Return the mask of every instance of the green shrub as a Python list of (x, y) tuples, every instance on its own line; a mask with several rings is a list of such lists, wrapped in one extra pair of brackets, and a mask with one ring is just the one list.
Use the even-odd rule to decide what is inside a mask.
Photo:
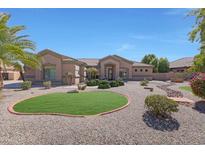
[(117, 81), (111, 81), (110, 84), (111, 87), (118, 87), (119, 85)]
[(99, 81), (93, 80), (89, 80), (91, 81), (87, 81), (87, 86), (97, 86), (99, 84), (97, 82)]
[(100, 80), (99, 83), (98, 88), (101, 89), (107, 89), (111, 87), (108, 81), (106, 80)]
[(199, 73), (201, 74), (197, 74), (191, 81), (191, 87), (194, 94), (200, 97), (205, 98), (205, 73)]
[(140, 85), (143, 86), (147, 86), (149, 82), (149, 81), (145, 79), (141, 81), (140, 80)]
[(44, 80), (43, 85), (45, 88), (46, 89), (50, 89), (52, 84), (51, 81), (45, 81)]
[(151, 96), (147, 96), (145, 100), (145, 106), (146, 108), (157, 116), (160, 116), (165, 117), (169, 115), (171, 115), (172, 112), (177, 112), (178, 110), (178, 104), (174, 101), (170, 99), (169, 100), (166, 96), (160, 95), (149, 95)]
[(78, 90), (85, 90), (87, 86), (88, 85), (80, 83), (79, 85), (78, 83)]
[(32, 84), (32, 82), (30, 81), (23, 81), (25, 82), (21, 83), (21, 86), (22, 90), (27, 90), (31, 88)]
[(124, 86), (124, 81), (122, 80), (116, 80), (116, 81), (118, 84), (118, 86)]
[(109, 89), (110, 87), (110, 85), (108, 84), (99, 84), (98, 87), (98, 89)]

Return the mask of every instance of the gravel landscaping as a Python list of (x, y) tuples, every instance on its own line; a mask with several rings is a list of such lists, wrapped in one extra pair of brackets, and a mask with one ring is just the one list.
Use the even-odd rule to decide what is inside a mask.
[[(77, 88), (76, 86), (65, 86), (48, 89), (44, 89), (36, 87), (26, 91), (22, 91), (17, 89), (8, 88), (3, 90), (4, 97), (0, 102), (0, 144), (205, 144), (205, 114), (190, 107), (179, 105), (179, 112), (172, 115), (172, 118), (164, 120), (153, 118), (144, 108), (144, 101), (145, 97), (151, 94), (161, 94), (166, 95), (165, 91), (157, 87), (157, 85), (163, 85), (168, 83), (156, 81), (152, 81), (149, 83), (149, 87), (153, 87), (155, 91), (151, 92), (143, 88), (137, 81), (129, 81), (125, 86), (108, 89), (110, 91), (121, 93), (129, 96), (131, 99), (129, 106), (117, 112), (101, 116), (93, 116), (82, 118), (58, 116), (46, 115), (15, 115), (8, 112), (7, 107), (11, 104), (20, 99), (40, 94), (44, 94), (54, 92), (65, 92), (73, 90)], [(98, 90), (96, 87), (88, 88), (85, 91), (93, 91)], [(173, 89), (177, 87), (171, 86), (169, 87)], [(195, 102), (200, 100), (195, 98)]]

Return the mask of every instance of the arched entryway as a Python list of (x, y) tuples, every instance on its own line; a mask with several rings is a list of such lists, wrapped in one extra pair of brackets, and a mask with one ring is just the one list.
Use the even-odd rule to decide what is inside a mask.
[(105, 76), (107, 80), (114, 80), (116, 77), (116, 68), (115, 64), (106, 64), (104, 68), (105, 68)]

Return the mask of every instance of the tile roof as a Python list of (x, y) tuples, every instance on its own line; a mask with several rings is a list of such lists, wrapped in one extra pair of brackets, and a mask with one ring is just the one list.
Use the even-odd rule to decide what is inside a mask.
[(82, 58), (78, 59), (78, 60), (83, 62), (87, 64), (89, 66), (97, 66), (99, 62), (99, 59), (93, 58)]
[(183, 58), (176, 60), (172, 62), (170, 62), (170, 68), (174, 68), (185, 67), (190, 67), (193, 63), (194, 57), (186, 57), (184, 58)]
[(143, 63), (139, 62), (135, 62), (134, 60), (133, 66), (138, 66), (149, 67), (153, 67), (153, 65)]

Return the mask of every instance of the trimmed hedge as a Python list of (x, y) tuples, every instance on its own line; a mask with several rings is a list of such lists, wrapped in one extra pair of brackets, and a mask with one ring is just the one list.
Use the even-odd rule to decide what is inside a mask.
[(116, 81), (111, 81), (110, 84), (111, 87), (118, 87), (119, 85), (120, 84)]
[(23, 81), (25, 82), (21, 83), (21, 89), (23, 90), (27, 90), (31, 88), (32, 84), (32, 82), (30, 81)]
[(202, 98), (205, 98), (205, 73), (198, 73), (191, 81), (191, 87), (194, 94)]
[(97, 86), (98, 85), (98, 81), (96, 80), (90, 80), (88, 81), (87, 82), (87, 86)]
[(116, 80), (116, 81), (118, 84), (118, 86), (124, 86), (124, 81), (122, 80)]
[(145, 108), (146, 108), (157, 116), (160, 116), (165, 117), (169, 115), (171, 115), (171, 113), (179, 111), (178, 110), (178, 104), (174, 101), (170, 99), (169, 100), (166, 96), (160, 95), (149, 95), (151, 96), (147, 96), (145, 100)]

